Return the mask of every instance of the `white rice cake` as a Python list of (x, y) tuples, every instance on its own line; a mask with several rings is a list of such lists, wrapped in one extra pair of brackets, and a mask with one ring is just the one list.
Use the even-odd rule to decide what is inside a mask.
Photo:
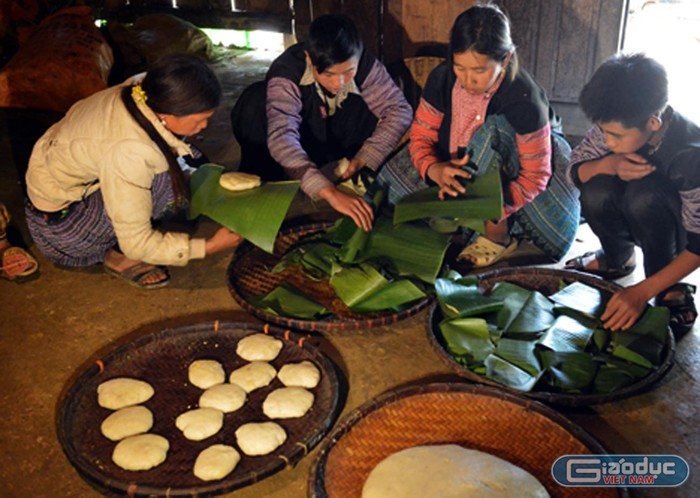
[(123, 408), (143, 403), (152, 397), (155, 392), (152, 386), (146, 382), (128, 377), (119, 377), (104, 382), (98, 385), (97, 389), (98, 399), (98, 404), (102, 407), (113, 410), (117, 410)]
[(225, 413), (233, 412), (241, 408), (245, 403), (247, 398), (247, 394), (245, 390), (236, 384), (219, 384), (206, 389), (199, 398), (199, 408), (211, 408), (219, 410)]
[(268, 454), (274, 451), (283, 444), (287, 437), (285, 429), (275, 422), (251, 422), (240, 426), (235, 432), (237, 443), (242, 452), (249, 456), (264, 455)]
[(242, 358), (248, 361), (272, 361), (277, 357), (283, 346), (283, 342), (275, 337), (262, 333), (257, 333), (245, 337), (238, 342), (236, 352)]
[(240, 460), (241, 456), (233, 447), (221, 444), (217, 444), (209, 447), (200, 452), (196, 459), (193, 471), (195, 476), (202, 480), (207, 481), (222, 479), (232, 472)]
[(164, 437), (154, 434), (143, 434), (128, 437), (120, 441), (115, 447), (112, 456), (114, 463), (123, 469), (136, 471), (147, 470), (155, 467), (165, 461), (169, 447), (169, 442)]
[(107, 438), (113, 441), (117, 441), (125, 438), (131, 436), (148, 432), (153, 427), (153, 414), (149, 409), (143, 406), (132, 406), (117, 410), (108, 416), (101, 424), (101, 432)]
[(263, 403), (263, 413), (270, 418), (274, 419), (287, 418), (298, 418), (303, 416), (312, 406), (314, 402), (314, 395), (309, 391), (300, 387), (283, 387), (275, 390), (269, 393)]
[(260, 388), (269, 385), (276, 376), (277, 372), (273, 366), (266, 362), (258, 361), (253, 361), (233, 371), (229, 377), (229, 383), (238, 385), (248, 393)]
[(372, 470), (363, 486), (362, 498), (470, 498), (545, 498), (550, 496), (545, 488), (533, 475), (521, 468), (491, 454), (451, 444), (442, 445), (417, 446), (394, 453), (383, 460)]
[(291, 363), (283, 365), (277, 375), (280, 381), (287, 387), (301, 387), (309, 389), (317, 386), (320, 380), (320, 373), (317, 367), (311, 361), (305, 360), (298, 363)]
[(247, 190), (261, 186), (261, 177), (257, 175), (241, 172), (226, 172), (221, 175), (219, 179), (219, 185), (225, 189), (231, 191), (238, 191)]
[(202, 389), (206, 389), (215, 385), (225, 383), (226, 376), (222, 364), (215, 360), (205, 359), (200, 360), (196, 360), (189, 365), (188, 370), (188, 379), (191, 384)]
[(183, 413), (176, 418), (176, 427), (182, 431), (186, 439), (197, 441), (205, 439), (219, 432), (223, 425), (223, 412), (219, 410), (211, 408), (198, 408)]

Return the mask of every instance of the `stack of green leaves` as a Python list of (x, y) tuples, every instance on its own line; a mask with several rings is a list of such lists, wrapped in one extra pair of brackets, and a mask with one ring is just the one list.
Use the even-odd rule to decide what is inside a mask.
[(601, 325), (600, 317), (611, 294), (579, 282), (568, 285), (549, 297), (508, 282), (497, 282), (487, 295), (482, 295), (475, 279), (462, 277), (454, 272), (435, 282), (436, 293), (444, 317), (439, 326), (449, 352), (459, 363), (475, 373), (514, 389), (525, 392), (534, 390), (576, 394), (607, 394), (634, 383), (650, 374), (661, 362), (668, 331), (669, 314), (667, 308), (649, 307), (633, 327), (625, 331), (610, 332)]
[[(305, 278), (315, 281), (327, 281), (337, 297), (354, 313), (370, 313), (390, 310), (398, 312), (426, 297), (426, 290), (435, 280), (441, 269), (444, 256), (450, 241), (449, 236), (435, 232), (425, 223), (407, 223), (395, 226), (388, 214), (379, 214), (376, 218), (371, 231), (365, 232), (348, 217), (343, 218), (326, 231), (303, 241), (282, 257), (272, 272), (280, 273), (286, 270), (303, 272)], [(279, 315), (301, 318), (320, 318), (332, 312), (320, 304), (310, 305), (313, 299), (304, 295), (304, 291), (286, 282), (282, 289), (278, 288), (256, 300), (256, 306)], [(305, 300), (298, 312), (289, 304), (281, 306), (280, 294), (290, 292)], [(384, 192), (379, 192), (375, 198), (375, 208), (378, 212)]]

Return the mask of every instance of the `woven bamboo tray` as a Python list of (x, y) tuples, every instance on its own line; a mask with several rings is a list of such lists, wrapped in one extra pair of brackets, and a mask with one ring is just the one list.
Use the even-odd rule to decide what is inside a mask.
[[(214, 322), (157, 332), (143, 337), (110, 353), (80, 375), (61, 401), (57, 422), (58, 437), (69, 460), (86, 480), (103, 491), (132, 496), (213, 496), (254, 483), (298, 462), (317, 444), (332, 426), (339, 413), (339, 394), (338, 379), (334, 364), (301, 336), (273, 327), (254, 324), (227, 322)], [(244, 337), (264, 330), (284, 341), (280, 355), (270, 363), (278, 370), (285, 363), (308, 360), (314, 363), (321, 373), (320, 385), (310, 391), (315, 395), (314, 407), (304, 416), (297, 419), (275, 420), (287, 431), (287, 441), (273, 453), (263, 456), (248, 456), (239, 451), (241, 459), (234, 471), (220, 481), (202, 481), (193, 475), (194, 462), (200, 451), (213, 444), (226, 444), (236, 447), (235, 430), (245, 422), (267, 420), (260, 406), (269, 392), (283, 386), (277, 378), (268, 386), (251, 392), (242, 409), (224, 415), (224, 425), (220, 432), (202, 441), (188, 441), (174, 424), (178, 415), (197, 406), (199, 397), (203, 391), (188, 383), (188, 366), (196, 359), (214, 359), (223, 364), (227, 377), (231, 371), (247, 363), (235, 353), (237, 342)], [(147, 471), (126, 471), (115, 465), (111, 456), (116, 443), (102, 436), (99, 425), (112, 412), (97, 405), (96, 387), (104, 381), (121, 376), (133, 377), (149, 382), (155, 390), (155, 395), (143, 404), (154, 414), (154, 427), (148, 432), (163, 436), (171, 443), (166, 461)]]
[[(348, 330), (377, 327), (392, 324), (416, 314), (429, 304), (430, 299), (426, 298), (399, 312), (391, 311), (359, 314), (348, 311), (341, 316), (336, 314), (317, 320), (304, 320), (276, 315), (260, 309), (251, 303), (252, 298), (264, 295), (282, 283), (286, 277), (280, 274), (272, 274), (271, 270), (285, 253), (297, 243), (307, 237), (312, 236), (330, 227), (331, 223), (305, 225), (288, 229), (279, 233), (274, 249), (274, 254), (269, 254), (246, 241), (236, 251), (228, 268), (228, 284), (230, 293), (244, 310), (267, 322), (298, 330), (319, 331)], [(321, 294), (333, 294), (330, 298), (337, 300), (327, 284), (317, 284), (307, 279), (295, 283), (297, 287), (302, 288), (312, 297), (314, 291)]]
[(565, 454), (606, 454), (604, 448), (582, 429), (543, 404), (485, 386), (449, 383), (436, 383), (402, 388), (382, 395), (350, 413), (339, 423), (322, 445), (309, 477), (308, 496), (314, 498), (359, 497), (368, 475), (379, 462), (391, 454), (413, 446), (436, 444), (456, 444), (495, 455), (523, 468), (535, 476), (546, 488), (553, 498), (601, 498), (629, 496), (625, 488), (575, 488), (563, 487), (555, 482), (551, 475), (551, 468), (556, 459)]
[[(633, 384), (609, 394), (569, 394), (540, 391), (523, 392), (515, 390), (475, 373), (457, 362), (449, 352), (438, 326), (445, 316), (436, 301), (428, 312), (428, 340), (442, 362), (454, 372), (470, 381), (498, 387), (513, 393), (549, 403), (567, 406), (583, 406), (615, 401), (645, 391), (665, 375), (672, 366), (675, 353), (675, 341), (673, 335), (669, 327), (661, 364), (648, 376)], [(498, 282), (510, 282), (531, 290), (536, 290), (547, 296), (556, 293), (560, 288), (560, 282), (563, 281), (568, 284), (580, 282), (596, 288), (612, 292), (619, 290), (621, 286), (590, 274), (568, 270), (560, 270), (536, 267), (521, 267), (495, 270), (477, 275), (480, 289), (488, 291)]]

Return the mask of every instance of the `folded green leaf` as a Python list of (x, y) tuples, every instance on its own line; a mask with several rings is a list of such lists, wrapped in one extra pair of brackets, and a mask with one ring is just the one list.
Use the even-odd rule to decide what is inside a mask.
[(390, 309), (398, 309), (411, 303), (425, 298), (426, 294), (412, 282), (406, 279), (402, 279), (388, 283), (366, 298), (351, 307), (352, 311), (363, 313), (387, 310)]
[(481, 364), (488, 355), (494, 350), (494, 346), (490, 339), (490, 335), (488, 326), (485, 320), (478, 318), (459, 318), (445, 321), (440, 324), (440, 329), (448, 348), (453, 354), (463, 356), (468, 356), (471, 364)]
[(273, 252), (274, 244), (281, 225), (299, 188), (299, 181), (277, 182), (267, 182), (256, 188), (238, 192), (229, 191), (219, 186), (219, 180), (224, 168), (214, 164), (204, 164), (190, 177), (190, 186), (192, 194), (190, 209), (188, 216), (192, 219), (203, 214), (240, 235), (269, 254)]
[(539, 340), (540, 345), (556, 352), (583, 352), (589, 343), (594, 331), (576, 320), (565, 315), (561, 315)]
[(496, 348), (495, 354), (501, 358), (526, 371), (534, 376), (539, 376), (542, 370), (540, 362), (535, 353), (536, 340), (529, 340), (513, 339), (502, 337), (499, 341)]
[(546, 350), (541, 350), (539, 353), (542, 360), (542, 365), (548, 372), (551, 377), (553, 386), (565, 392), (581, 392), (590, 386), (596, 376), (599, 366), (591, 356), (584, 352), (561, 352)]
[(399, 224), (409, 221), (436, 217), (473, 219), (482, 220), (500, 218), (502, 214), (503, 201), (501, 179), (498, 169), (489, 169), (485, 174), (466, 184), (466, 192), (454, 198), (449, 196), (442, 202), (438, 197), (439, 188), (435, 187), (428, 188), (402, 198), (395, 207), (394, 214), (394, 223)]
[(452, 280), (445, 278), (435, 280), (435, 291), (442, 310), (449, 317), (466, 317), (484, 313), (498, 311), (503, 305), (503, 301), (489, 296), (482, 296), (474, 279), (470, 284), (464, 285)]
[(347, 306), (351, 308), (368, 298), (380, 289), (388, 284), (387, 279), (378, 271), (372, 266), (368, 264), (362, 264), (345, 268), (332, 275), (329, 282), (336, 294)]
[(590, 286), (581, 282), (574, 282), (558, 292), (549, 296), (553, 302), (580, 312), (594, 318), (599, 318), (605, 310), (605, 307), (612, 294), (608, 291)]
[(635, 377), (625, 370), (612, 366), (603, 364), (600, 367), (593, 383), (595, 393), (604, 394), (612, 393), (632, 384), (636, 381)]
[(512, 388), (524, 392), (530, 392), (538, 380), (538, 376), (534, 376), (526, 371), (501, 358), (494, 354), (490, 354), (484, 361), (487, 371), (486, 376), (495, 381)]
[(251, 303), (260, 309), (274, 314), (280, 316), (293, 317), (303, 319), (314, 319), (328, 313), (323, 306), (306, 296), (298, 289), (290, 284), (285, 282), (265, 295), (259, 297), (251, 300)]

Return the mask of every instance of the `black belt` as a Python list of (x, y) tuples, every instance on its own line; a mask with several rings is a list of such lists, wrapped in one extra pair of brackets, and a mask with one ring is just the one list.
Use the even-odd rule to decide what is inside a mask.
[(40, 216), (50, 225), (57, 224), (65, 219), (70, 213), (73, 207), (77, 203), (72, 203), (62, 209), (58, 211), (53, 212), (49, 212), (43, 211), (35, 207), (27, 197), (25, 203), (28, 209), (32, 212)]

